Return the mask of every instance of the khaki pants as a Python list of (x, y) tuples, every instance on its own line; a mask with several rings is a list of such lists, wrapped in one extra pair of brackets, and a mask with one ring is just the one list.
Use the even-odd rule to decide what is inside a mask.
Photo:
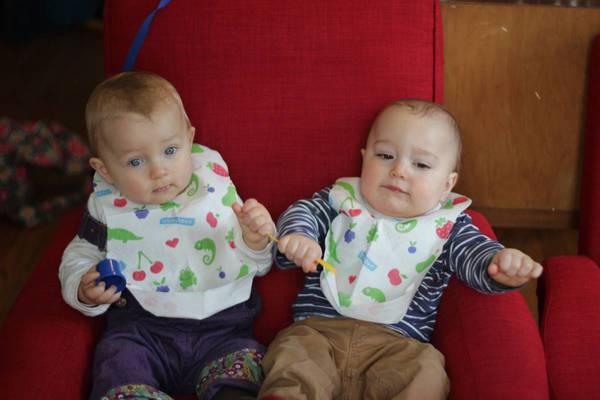
[(417, 399), (422, 400), (447, 398), (449, 383), (445, 372), (443, 355), (432, 346), (404, 336), (378, 324), (351, 319), (311, 317), (293, 324), (279, 333), (268, 349), (263, 361), (263, 366), (266, 377), (258, 398), (270, 395), (278, 396), (286, 400), (325, 400), (329, 399), (352, 400)]

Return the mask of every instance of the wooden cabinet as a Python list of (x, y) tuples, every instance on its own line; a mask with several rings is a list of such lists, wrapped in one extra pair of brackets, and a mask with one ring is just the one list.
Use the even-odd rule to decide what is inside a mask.
[(580, 166), (582, 147), (587, 56), (592, 37), (600, 31), (600, 8), (578, 8), (535, 5), (513, 5), (490, 3), (444, 2), (442, 8), (445, 66), (445, 103), (457, 118), (462, 130), (464, 145), (462, 173), (456, 190), (474, 199), (474, 208), (482, 210), (495, 227), (567, 228), (575, 226), (577, 218)]

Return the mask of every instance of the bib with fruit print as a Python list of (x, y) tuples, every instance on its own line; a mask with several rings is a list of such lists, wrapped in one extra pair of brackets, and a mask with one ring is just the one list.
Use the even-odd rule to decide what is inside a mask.
[(359, 184), (361, 178), (342, 178), (337, 180), (330, 192), (330, 204), (340, 213), (332, 222), (326, 237), (325, 259), (338, 270), (335, 274), (324, 269), (321, 275), (321, 287), (327, 299), (340, 314), (349, 317), (373, 322), (390, 324), (399, 322), (404, 316), (423, 278), (441, 253), (457, 218), (471, 203), (470, 199), (453, 193), (436, 209), (424, 215), (411, 218), (393, 218), (374, 211), (360, 195)]
[(172, 201), (158, 205), (136, 204), (121, 196), (117, 189), (103, 180), (97, 173), (94, 177), (94, 193), (106, 216), (107, 234), (107, 257), (121, 260), (129, 289), (145, 310), (157, 316), (203, 319), (222, 310), (247, 300), (250, 296), (252, 281), (259, 268), (258, 264), (244, 255), (236, 246), (242, 239), (241, 228), (231, 207), (234, 202), (241, 202), (220, 153), (194, 143), (192, 150), (193, 174), (187, 188)]

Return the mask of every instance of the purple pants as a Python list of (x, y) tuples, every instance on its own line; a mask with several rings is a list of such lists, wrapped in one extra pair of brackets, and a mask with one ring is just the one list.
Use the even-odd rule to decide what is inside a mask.
[(107, 314), (107, 327), (96, 348), (93, 367), (93, 386), (90, 400), (98, 400), (111, 389), (128, 384), (142, 384), (157, 388), (170, 395), (194, 394), (203, 399), (210, 399), (222, 385), (240, 387), (257, 393), (263, 378), (260, 362), (266, 348), (252, 338), (252, 323), (260, 308), (260, 299), (254, 291), (249, 300), (203, 320), (157, 317), (144, 310), (130, 293), (125, 289), (120, 306), (112, 305)]

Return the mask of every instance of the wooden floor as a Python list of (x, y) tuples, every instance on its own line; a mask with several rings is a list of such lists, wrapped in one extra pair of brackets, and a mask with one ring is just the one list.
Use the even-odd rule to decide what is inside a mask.
[[(86, 99), (92, 89), (102, 78), (102, 34), (98, 29), (82, 28), (74, 31), (50, 34), (31, 41), (18, 44), (2, 42), (0, 38), (0, 74), (2, 93), (0, 97), (0, 114), (21, 120), (53, 119), (82, 134), (84, 130), (83, 110)], [(5, 220), (0, 220), (0, 320), (1, 324), (27, 278), (41, 256), (45, 245), (58, 225), (54, 222), (28, 229), (17, 226)], [(506, 246), (519, 248), (538, 260), (554, 255), (576, 253), (577, 232), (573, 230), (548, 230), (496, 229), (497, 236)], [(533, 315), (537, 317), (535, 283), (523, 289)]]

